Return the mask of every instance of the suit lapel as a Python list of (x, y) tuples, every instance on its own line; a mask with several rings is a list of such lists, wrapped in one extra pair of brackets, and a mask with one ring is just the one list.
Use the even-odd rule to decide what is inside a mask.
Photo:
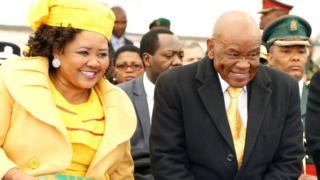
[(251, 81), (249, 85), (248, 95), (248, 118), (246, 134), (246, 141), (244, 157), (244, 165), (248, 159), (256, 141), (259, 132), (261, 127), (265, 112), (266, 108), (269, 103), (272, 91), (270, 87), (268, 87), (268, 85), (271, 81), (264, 69), (263, 70), (261, 66), (255, 78)]
[[(99, 147), (88, 169), (87, 174), (90, 174), (92, 171), (100, 161), (108, 157), (108, 154), (113, 150), (120, 144), (126, 141), (128, 141), (135, 131), (136, 125), (135, 113), (131, 103), (129, 98), (125, 99), (123, 94), (120, 93), (123, 92), (119, 90), (107, 81), (101, 80), (95, 88), (96, 91), (102, 103), (104, 109), (105, 117), (105, 131)], [(117, 158), (115, 157), (109, 157), (110, 158)], [(123, 100), (129, 100), (127, 102)]]
[[(232, 137), (231, 132), (229, 127), (224, 104), (224, 99), (219, 79), (213, 67), (213, 65), (210, 59), (206, 58), (204, 61), (200, 62), (197, 72), (196, 77), (203, 84), (198, 88), (198, 92), (202, 102), (204, 105), (212, 121), (227, 143), (232, 149), (234, 149)], [(244, 159), (244, 164), (247, 161), (253, 148), (260, 130), (264, 116), (265, 111), (270, 99), (272, 91), (268, 86), (271, 81), (264, 69), (261, 67), (258, 72), (255, 78), (250, 82), (248, 90), (248, 116), (246, 140)]]
[(125, 41), (125, 45), (133, 45), (133, 44), (129, 39), (125, 38), (124, 37)]
[(227, 143), (230, 147), (230, 148), (234, 149), (232, 137), (231, 132), (229, 127), (224, 104), (224, 100), (221, 87), (220, 82), (216, 73), (213, 67), (212, 61), (206, 57), (199, 65), (197, 72), (196, 77), (202, 84), (198, 89), (198, 93), (212, 121)]
[(134, 105), (137, 112), (138, 119), (140, 122), (143, 132), (144, 140), (147, 147), (149, 146), (149, 142), (150, 126), (150, 122), (151, 116), (150, 118), (149, 111), (147, 101), (146, 94), (143, 83), (143, 77), (148, 78), (145, 76), (140, 76), (139, 78), (133, 81), (133, 90), (132, 88), (133, 94), (133, 99), (132, 101)]

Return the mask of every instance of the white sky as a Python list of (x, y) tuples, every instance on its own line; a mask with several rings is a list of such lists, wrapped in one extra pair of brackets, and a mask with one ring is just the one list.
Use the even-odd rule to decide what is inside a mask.
[[(224, 12), (231, 10), (240, 10), (245, 11), (250, 14), (259, 22), (260, 15), (256, 13), (262, 8), (262, 0), (182, 0), (99, 0), (111, 5), (122, 5), (127, 12), (128, 20), (127, 32), (136, 33), (144, 33), (148, 31), (149, 23), (154, 19), (161, 17), (165, 17), (171, 20), (171, 27), (173, 32), (178, 35), (183, 35), (199, 37), (206, 37), (210, 36), (212, 31), (215, 20), (218, 17)], [(28, 25), (26, 21), (29, 5), (32, 0), (1, 0), (2, 2), (0, 8), (0, 24), (19, 25)], [(281, 0), (281, 1), (294, 6), (294, 7), (291, 13), (305, 18), (311, 25), (313, 29), (312, 37), (316, 37), (320, 30), (320, 14), (317, 1), (313, 0)]]

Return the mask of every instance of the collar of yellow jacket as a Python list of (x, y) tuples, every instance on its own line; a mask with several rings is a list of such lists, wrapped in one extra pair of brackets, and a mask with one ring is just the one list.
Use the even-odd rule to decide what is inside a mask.
[[(0, 84), (3, 79), (6, 86), (10, 94), (16, 102), (18, 102), (22, 107), (36, 118), (55, 127), (63, 133), (67, 139), (67, 132), (56, 108), (49, 86), (48, 61), (46, 58), (40, 57), (34, 57), (32, 58), (28, 58), (10, 59), (0, 66)], [(95, 87), (94, 87), (101, 101), (105, 115), (106, 122), (105, 127), (105, 135), (97, 152), (97, 157), (102, 157), (113, 149), (119, 144), (129, 140), (135, 131), (136, 125), (136, 116), (134, 108), (128, 96), (121, 90), (104, 79), (101, 79)], [(92, 163), (98, 163), (99, 158), (95, 158)]]
[(111, 36), (115, 20), (115, 16), (113, 12), (108, 8), (102, 4), (93, 0), (36, 0), (36, 2), (32, 5), (30, 10), (28, 19), (34, 32), (43, 24), (52, 26), (65, 27), (71, 27), (84, 30), (91, 31), (99, 33), (103, 35), (109, 40)]

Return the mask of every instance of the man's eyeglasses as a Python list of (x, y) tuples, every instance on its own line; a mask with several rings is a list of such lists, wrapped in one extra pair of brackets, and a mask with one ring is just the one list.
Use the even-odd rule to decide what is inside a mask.
[(143, 67), (143, 65), (141, 64), (129, 64), (131, 65), (127, 64), (116, 64), (115, 66), (118, 70), (122, 71), (126, 71), (129, 67), (134, 71), (138, 71), (142, 69)]

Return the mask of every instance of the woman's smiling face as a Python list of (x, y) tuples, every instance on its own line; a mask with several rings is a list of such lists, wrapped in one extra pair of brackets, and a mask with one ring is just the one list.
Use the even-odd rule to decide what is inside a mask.
[(106, 38), (102, 35), (98, 33), (94, 32), (86, 31), (81, 31), (80, 33), (76, 34), (75, 38), (71, 42), (67, 43), (63, 51), (64, 52), (54, 52), (54, 58), (58, 58), (61, 62), (61, 66), (54, 72), (54, 77), (64, 85), (72, 88), (79, 89), (89, 89), (93, 87), (103, 76), (105, 72), (109, 65), (109, 51), (108, 42)]

